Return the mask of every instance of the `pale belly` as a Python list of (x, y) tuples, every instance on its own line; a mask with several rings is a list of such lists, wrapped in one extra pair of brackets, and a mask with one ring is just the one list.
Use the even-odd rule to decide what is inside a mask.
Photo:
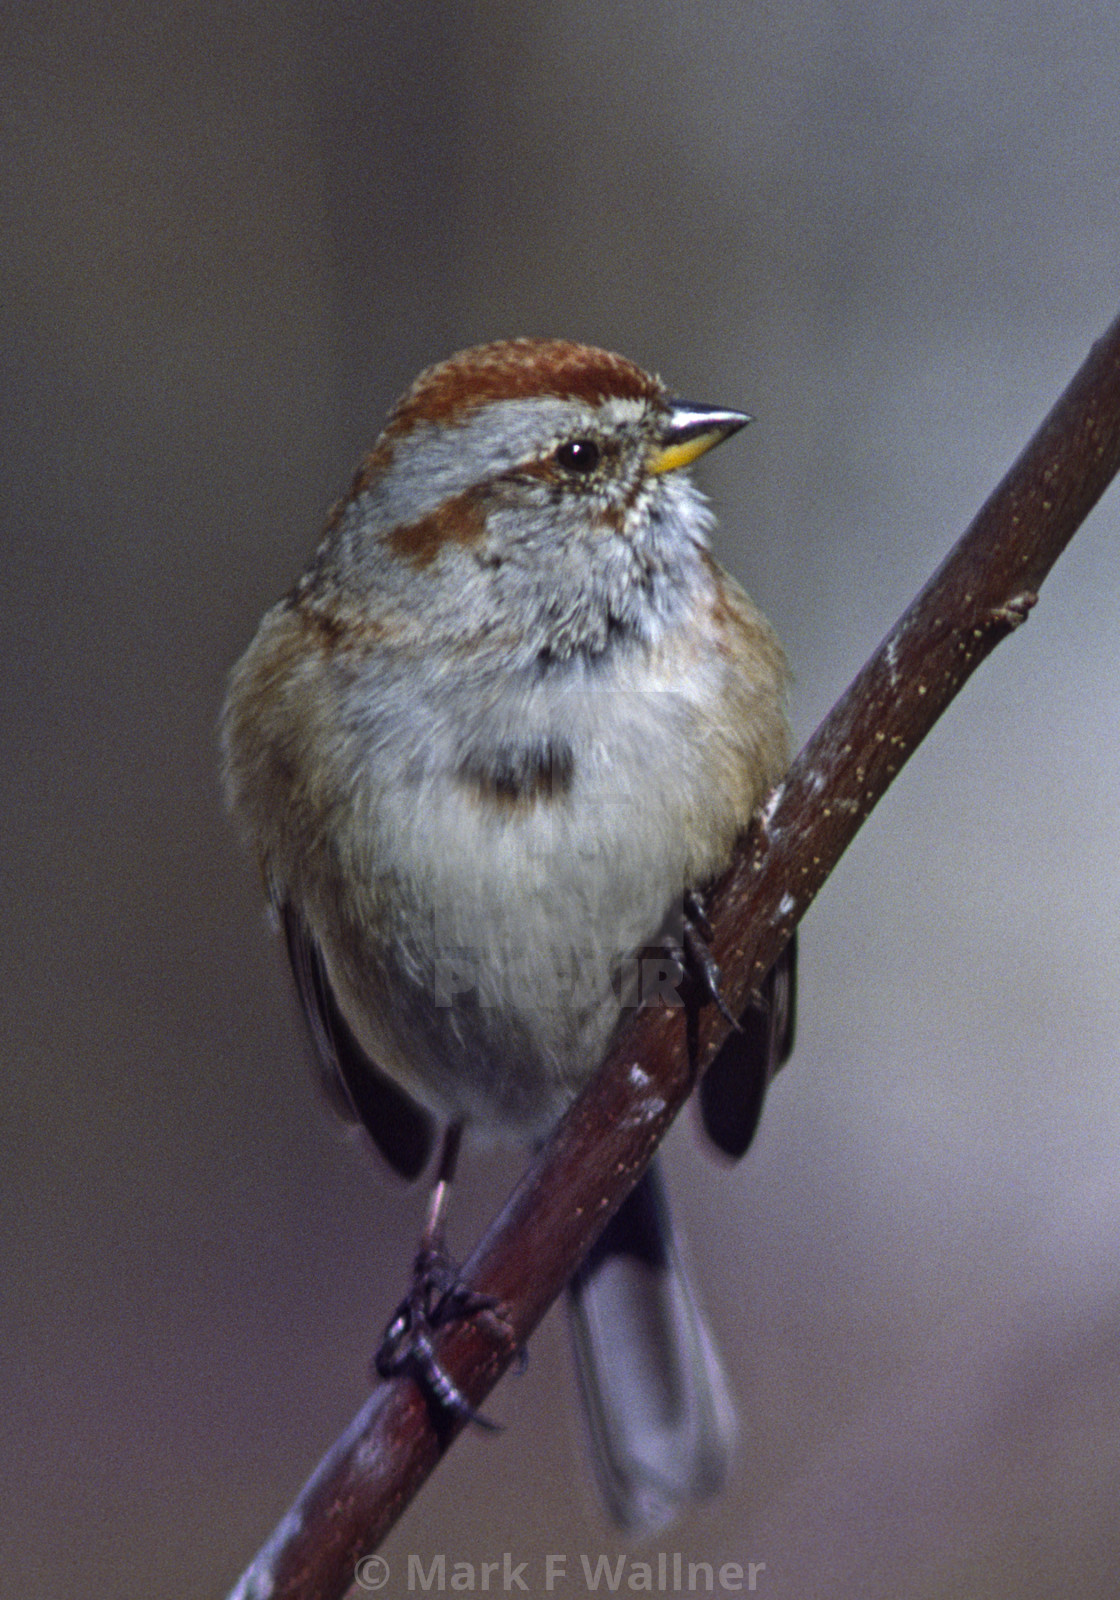
[(448, 778), (430, 780), (396, 806), (387, 801), (379, 815), (389, 869), (381, 881), (377, 937), (346, 953), (326, 929), (322, 941), (339, 1001), (370, 1056), (432, 1110), (498, 1133), (538, 1134), (551, 1125), (604, 1056), (622, 1009), (658, 987), (669, 965), (650, 955), (639, 968), (634, 953), (658, 940), (680, 909), (685, 890), (722, 864), (739, 820), (728, 814), (698, 852), (703, 776), (659, 727), (657, 741), (646, 738), (641, 755), (630, 736), (609, 751), (586, 752), (570, 792), (521, 807), (485, 804)]

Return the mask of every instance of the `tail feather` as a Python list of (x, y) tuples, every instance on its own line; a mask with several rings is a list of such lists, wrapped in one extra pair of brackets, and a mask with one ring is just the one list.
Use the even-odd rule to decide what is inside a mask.
[(634, 1534), (652, 1534), (668, 1526), (686, 1506), (717, 1494), (726, 1477), (736, 1430), (730, 1393), (715, 1348), (674, 1245), (662, 1181), (655, 1162), (635, 1188), (568, 1287), (578, 1378), (589, 1425), (596, 1475), (609, 1512), (621, 1527)]

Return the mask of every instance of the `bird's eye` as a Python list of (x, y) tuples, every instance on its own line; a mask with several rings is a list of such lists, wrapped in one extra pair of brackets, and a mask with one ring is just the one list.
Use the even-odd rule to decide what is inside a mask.
[(565, 470), (582, 474), (591, 473), (599, 463), (601, 453), (599, 446), (594, 440), (586, 438), (578, 438), (567, 441), (559, 446), (555, 453), (556, 462)]

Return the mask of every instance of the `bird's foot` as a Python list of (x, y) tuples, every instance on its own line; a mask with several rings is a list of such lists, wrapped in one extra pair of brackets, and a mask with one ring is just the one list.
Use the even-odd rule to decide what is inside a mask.
[(487, 1316), (500, 1324), (507, 1336), (495, 1297), (477, 1293), (462, 1281), (458, 1267), (442, 1247), (423, 1246), (415, 1258), (411, 1288), (387, 1326), (371, 1366), (382, 1379), (408, 1375), (417, 1383), (437, 1418), (471, 1422), (492, 1432), (501, 1427), (477, 1411), (445, 1370), (436, 1355), (433, 1340), (439, 1330), (455, 1322), (477, 1316)]

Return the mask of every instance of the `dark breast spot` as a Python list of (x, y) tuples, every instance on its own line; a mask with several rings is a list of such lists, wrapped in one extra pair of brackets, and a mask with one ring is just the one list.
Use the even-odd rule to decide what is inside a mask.
[(489, 751), (472, 753), (460, 767), (458, 777), (482, 804), (510, 811), (526, 809), (559, 800), (571, 790), (574, 774), (574, 758), (570, 747), (564, 741), (542, 741), (523, 745), (502, 744)]

